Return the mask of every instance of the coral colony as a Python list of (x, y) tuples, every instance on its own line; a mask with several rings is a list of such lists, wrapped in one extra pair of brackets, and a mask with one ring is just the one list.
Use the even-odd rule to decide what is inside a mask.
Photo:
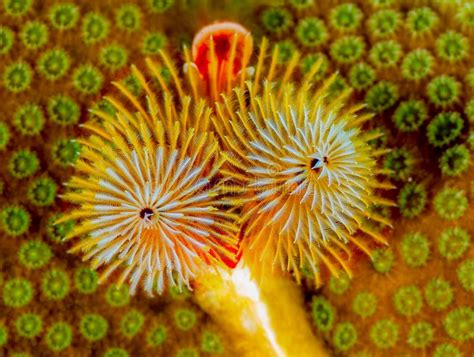
[(0, 71), (2, 110), (0, 125), (0, 355), (20, 357), (59, 354), (70, 356), (325, 356), (433, 355), (437, 357), (470, 355), (474, 341), (473, 289), (474, 177), (470, 156), (474, 146), (474, 3), (442, 0), (410, 2), (387, 0), (326, 1), (303, 0), (267, 1), (162, 0), (102, 2), (78, 1), (2, 0), (0, 7)]

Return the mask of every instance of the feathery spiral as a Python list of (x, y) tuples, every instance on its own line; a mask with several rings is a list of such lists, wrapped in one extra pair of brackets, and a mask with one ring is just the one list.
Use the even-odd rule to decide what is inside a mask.
[(347, 244), (351, 242), (369, 254), (367, 237), (385, 243), (381, 234), (371, 228), (370, 220), (390, 224), (383, 217), (370, 212), (373, 205), (393, 205), (390, 201), (378, 196), (376, 189), (389, 189), (392, 185), (377, 181), (377, 175), (383, 172), (377, 166), (375, 156), (382, 154), (374, 151), (366, 142), (371, 138), (361, 130), (361, 124), (370, 118), (370, 114), (359, 114), (360, 106), (348, 106), (345, 102), (350, 92), (345, 92), (335, 99), (330, 99), (328, 88), (336, 77), (329, 78), (320, 88), (313, 89), (311, 79), (317, 68), (317, 64), (308, 77), (299, 82), (292, 81), (294, 67), (298, 59), (297, 54), (283, 73), (278, 75), (276, 63), (277, 51), (273, 53), (267, 75), (262, 82), (258, 76), (264, 76), (264, 60), (267, 43), (263, 40), (254, 80), (247, 81), (244, 89), (236, 88), (233, 95), (224, 94), (222, 102), (216, 104), (217, 117), (214, 121), (228, 155), (229, 164), (222, 169), (222, 174), (228, 178), (227, 189), (234, 194), (229, 195), (227, 203), (239, 210), (243, 239), (241, 250), (255, 259), (280, 264), (282, 269), (292, 271), (300, 280), (299, 271), (303, 266), (313, 271), (317, 285), (321, 284), (320, 267), (324, 264), (332, 273), (337, 274), (339, 265), (350, 274), (350, 266), (346, 263), (352, 253)]
[[(80, 140), (84, 148), (74, 176), (67, 185), (69, 190), (63, 198), (79, 206), (63, 217), (61, 221), (73, 219), (80, 221), (68, 238), (82, 237), (72, 250), (84, 252), (84, 260), (92, 260), (94, 267), (104, 266), (101, 279), (107, 279), (117, 268), (123, 268), (118, 282), (130, 281), (132, 293), (141, 282), (149, 295), (155, 290), (161, 293), (168, 285), (189, 286), (190, 282), (203, 267), (218, 265), (234, 259), (236, 248), (236, 235), (235, 216), (221, 209), (221, 186), (216, 177), (225, 159), (219, 154), (218, 142), (212, 133), (208, 131), (212, 111), (203, 99), (194, 100), (186, 94), (173, 66), (166, 55), (162, 53), (162, 59), (174, 79), (175, 90), (171, 89), (161, 77), (159, 67), (150, 60), (146, 60), (150, 72), (161, 86), (159, 90), (155, 89), (136, 68), (131, 68), (146, 92), (145, 98), (135, 98), (121, 83), (114, 83), (129, 101), (124, 103), (111, 97), (107, 98), (118, 113), (113, 116), (99, 111), (94, 113), (101, 119), (84, 124), (92, 135)], [(179, 100), (173, 100), (173, 92), (177, 92)], [(155, 93), (163, 94), (162, 100)]]

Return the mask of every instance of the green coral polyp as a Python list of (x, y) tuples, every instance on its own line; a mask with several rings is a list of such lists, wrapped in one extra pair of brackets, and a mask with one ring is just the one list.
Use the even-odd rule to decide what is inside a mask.
[(429, 323), (425, 322), (418, 322), (411, 326), (409, 332), (407, 341), (410, 346), (416, 349), (423, 349), (429, 346), (433, 342), (434, 336), (434, 330), (433, 326)]
[(440, 311), (445, 309), (452, 303), (454, 294), (451, 286), (449, 282), (442, 278), (434, 278), (429, 281), (425, 287), (424, 292), (425, 298), (428, 305), (436, 311)]
[(457, 276), (460, 283), (464, 290), (470, 292), (474, 291), (474, 259), (468, 259), (461, 263), (457, 269)]
[(369, 0), (369, 3), (375, 8), (383, 8), (387, 7), (392, 6), (395, 0)]
[(28, 177), (34, 174), (38, 170), (39, 166), (39, 160), (36, 154), (28, 150), (20, 150), (13, 153), (8, 163), (8, 168), (11, 175), (16, 178), (20, 179)]
[(109, 326), (108, 321), (102, 316), (98, 314), (86, 314), (81, 318), (79, 326), (80, 331), (83, 337), (87, 340), (91, 342), (99, 341), (105, 337), (107, 333)]
[(102, 111), (112, 116), (114, 116), (117, 112), (117, 111), (114, 107), (109, 101), (105, 99), (102, 99), (95, 103), (92, 108), (97, 111)]
[(167, 39), (165, 35), (163, 33), (159, 32), (151, 32), (153, 33), (149, 33), (144, 37), (143, 41), (142, 50), (143, 54), (148, 55), (154, 55), (158, 54), (160, 50), (164, 49), (167, 43)]
[(442, 174), (449, 176), (459, 176), (465, 172), (466, 172), (469, 167), (470, 163), (470, 155), (469, 151), (465, 145), (456, 145), (446, 150), (443, 154), (440, 159), (440, 166)]
[(261, 16), (261, 20), (262, 24), (267, 31), (279, 34), (286, 32), (293, 25), (293, 21), (291, 13), (285, 9), (276, 7), (267, 9), (263, 12)]
[(377, 297), (373, 293), (366, 291), (357, 294), (354, 299), (352, 306), (353, 311), (358, 315), (364, 318), (372, 316), (375, 312), (377, 308), (378, 301)]
[(201, 350), (208, 353), (219, 353), (219, 354), (224, 352), (224, 348), (218, 334), (215, 333), (210, 331), (205, 331), (202, 336), (201, 341)]
[(458, 101), (460, 95), (461, 85), (453, 76), (445, 75), (441, 75), (432, 79), (427, 86), (427, 95), (430, 101), (435, 105), (443, 108), (451, 105)]
[(55, 162), (64, 167), (75, 164), (80, 155), (80, 144), (74, 139), (60, 139), (53, 145), (52, 150), (52, 157)]
[(125, 314), (122, 319), (120, 325), (122, 334), (128, 338), (132, 338), (139, 333), (145, 321), (145, 317), (140, 311), (136, 310), (131, 310)]
[(466, 142), (469, 146), (470, 149), (473, 150), (474, 150), (474, 131), (471, 130), (468, 135)]
[(401, 102), (392, 116), (392, 120), (397, 129), (403, 132), (413, 132), (419, 129), (428, 117), (428, 111), (423, 101), (419, 100), (409, 100)]
[(177, 351), (176, 357), (199, 357), (199, 353), (196, 349), (192, 348), (184, 348)]
[(68, 275), (65, 271), (58, 269), (53, 269), (46, 272), (43, 276), (41, 283), (42, 291), (44, 295), (47, 299), (55, 301), (63, 299), (69, 292), (70, 284)]
[(393, 83), (389, 81), (380, 81), (367, 91), (365, 98), (365, 102), (370, 110), (377, 112), (382, 112), (394, 105), (399, 97), (398, 90), (397, 86)]
[(460, 352), (457, 348), (450, 344), (444, 343), (445, 344), (438, 345), (434, 351), (433, 357), (461, 357), (461, 353)]
[(7, 344), (8, 340), (8, 331), (6, 327), (3, 323), (0, 323), (0, 347), (4, 346)]
[(299, 21), (296, 30), (296, 36), (300, 43), (305, 46), (310, 47), (314, 47), (322, 44), (327, 41), (328, 36), (328, 32), (326, 27), (323, 21), (315, 17), (308, 17)]
[(114, 307), (121, 307), (126, 305), (129, 303), (130, 299), (129, 287), (126, 285), (121, 285), (120, 287), (114, 284), (113, 284), (111, 285), (110, 285), (106, 293), (106, 299), (107, 303)]
[(387, 143), (387, 130), (382, 126), (377, 126), (377, 127), (373, 129), (368, 132), (370, 135), (377, 135), (377, 137), (368, 141), (367, 143), (372, 147), (375, 148), (385, 148), (385, 147)]
[(156, 347), (161, 345), (166, 341), (167, 335), (167, 331), (165, 327), (166, 326), (161, 325), (155, 327), (150, 330), (147, 336), (147, 341), (148, 345), (152, 347)]
[(345, 273), (340, 273), (339, 277), (334, 276), (334, 275), (330, 277), (329, 282), (329, 290), (333, 293), (337, 295), (342, 295), (350, 286), (350, 277)]
[(394, 347), (397, 342), (399, 334), (399, 328), (397, 324), (391, 320), (387, 319), (376, 321), (371, 328), (369, 334), (371, 340), (375, 346), (381, 349), (388, 349)]
[(441, 218), (448, 220), (455, 220), (460, 218), (464, 215), (466, 208), (467, 210), (468, 203), (465, 191), (459, 189), (447, 187), (437, 193), (434, 199), (434, 206), (435, 210)]
[(129, 357), (129, 353), (124, 349), (120, 348), (110, 348), (104, 353), (104, 357)]
[(344, 64), (348, 64), (353, 63), (360, 59), (364, 52), (365, 48), (365, 43), (362, 37), (358, 36), (348, 36), (337, 39), (331, 46), (330, 53), (332, 58), (337, 62)]
[(43, 323), (41, 318), (39, 315), (31, 313), (26, 313), (19, 316), (15, 322), (15, 326), (18, 334), (23, 337), (29, 338), (33, 338), (39, 335), (42, 329)]
[(395, 33), (400, 25), (401, 21), (401, 16), (399, 12), (389, 9), (384, 10), (380, 10), (374, 14), (369, 18), (368, 25), (370, 32), (374, 37), (379, 38), (389, 37)]
[(391, 171), (390, 177), (396, 180), (408, 180), (413, 172), (415, 161), (413, 154), (409, 151), (403, 148), (396, 148), (391, 151), (386, 155), (384, 163), (385, 168)]
[(289, 62), (291, 58), (292, 58), (296, 51), (296, 48), (293, 42), (288, 40), (283, 40), (285, 41), (280, 41), (275, 44), (275, 48), (277, 48), (278, 52), (278, 62), (281, 63), (285, 63)]
[(427, 195), (426, 188), (421, 184), (414, 182), (409, 182), (403, 186), (399, 193), (397, 201), (401, 215), (406, 218), (414, 218), (421, 214), (425, 208), (427, 200)]
[(333, 8), (330, 13), (330, 23), (334, 29), (338, 30), (342, 32), (349, 32), (357, 29), (359, 26), (362, 19), (363, 15), (362, 11), (354, 4), (350, 3), (345, 3)]
[(19, 61), (11, 64), (6, 67), (3, 74), (3, 79), (4, 87), (9, 91), (14, 93), (23, 92), (29, 88), (32, 80), (33, 72), (29, 64), (23, 61)]
[(18, 236), (23, 234), (28, 231), (31, 219), (29, 213), (23, 207), (19, 206), (8, 206), (2, 209), (0, 216), (2, 227), (4, 231), (7, 235), (14, 236)]
[(3, 286), (3, 302), (6, 306), (14, 308), (20, 308), (24, 307), (29, 304), (32, 299), (34, 294), (34, 290), (30, 281), (26, 279), (20, 278), (15, 278), (6, 282)]
[(98, 273), (90, 268), (83, 267), (79, 268), (75, 271), (74, 278), (75, 289), (79, 292), (83, 294), (91, 294), (96, 291), (98, 284)]
[(78, 121), (80, 116), (80, 107), (73, 99), (68, 96), (62, 95), (58, 95), (53, 97), (48, 101), (47, 110), (50, 119), (54, 122), (62, 126), (72, 125)]
[(469, 44), (468, 39), (461, 34), (457, 32), (453, 31), (448, 31), (440, 36), (436, 42), (437, 55), (443, 60), (447, 61), (452, 63), (460, 61), (466, 58), (469, 50)]
[(133, 75), (128, 76), (122, 80), (122, 82), (125, 86), (133, 95), (138, 96), (142, 93), (143, 89), (142, 85), (141, 84), (137, 78)]
[(352, 87), (357, 90), (362, 90), (367, 88), (372, 85), (376, 78), (375, 70), (371, 66), (366, 63), (358, 63), (351, 67), (349, 74), (349, 80)]
[(99, 42), (105, 39), (108, 35), (110, 28), (109, 20), (105, 17), (99, 13), (89, 12), (84, 16), (82, 24), (82, 35), (84, 43), (91, 45)]
[(197, 321), (197, 317), (195, 313), (191, 310), (187, 309), (180, 309), (175, 312), (174, 317), (175, 323), (177, 327), (181, 330), (186, 331), (191, 329), (195, 326)]
[(336, 349), (340, 351), (347, 351), (352, 348), (357, 341), (358, 337), (357, 331), (353, 324), (348, 322), (340, 323), (335, 326), (333, 337), (333, 344)]
[(392, 268), (394, 260), (394, 256), (392, 250), (389, 248), (378, 248), (373, 251), (371, 257), (372, 265), (375, 270), (379, 273), (384, 274), (390, 272)]
[(56, 214), (51, 216), (48, 220), (47, 229), (46, 229), (48, 237), (55, 243), (63, 243), (64, 239), (72, 230), (74, 226), (74, 221), (68, 221), (57, 224), (56, 225), (56, 221), (62, 216), (57, 214)]
[(308, 9), (314, 5), (314, 0), (289, 0), (289, 2), (295, 9), (300, 10)]
[(64, 350), (70, 346), (72, 342), (73, 336), (72, 330), (71, 326), (67, 323), (63, 322), (57, 322), (52, 325), (48, 328), (46, 332), (45, 341), (49, 349), (55, 352), (59, 352)]
[(439, 17), (431, 8), (427, 7), (422, 7), (420, 8), (416, 8), (408, 12), (407, 21), (408, 28), (411, 35), (416, 36), (431, 34), (434, 28), (439, 21)]
[(49, 13), (49, 18), (52, 26), (61, 31), (64, 30), (68, 30), (74, 28), (79, 20), (80, 14), (79, 8), (75, 5), (71, 3), (62, 3), (54, 5), (50, 10)]
[(45, 45), (48, 41), (49, 36), (49, 32), (47, 27), (44, 23), (37, 21), (32, 21), (25, 24), (20, 33), (20, 38), (24, 45), (29, 49), (37, 49)]
[(124, 31), (129, 32), (134, 32), (140, 29), (141, 25), (142, 18), (142, 14), (140, 8), (133, 4), (125, 4), (118, 8), (116, 13), (115, 20), (117, 27)]
[(466, 115), (469, 121), (469, 122), (474, 123), (474, 99), (473, 99), (471, 100), (470, 100), (466, 103), (464, 112)]
[(406, 79), (415, 81), (419, 81), (427, 77), (433, 71), (434, 59), (428, 50), (424, 49), (415, 49), (407, 54), (403, 60), (401, 66), (401, 70), (402, 76)]
[(57, 190), (57, 186), (55, 182), (50, 178), (45, 177), (43, 178), (39, 178), (34, 181), (29, 185), (27, 193), (27, 197), (32, 204), (36, 206), (49, 206), (53, 204), (55, 199)]
[(174, 4), (174, 0), (148, 0), (148, 4), (152, 12), (161, 13), (165, 12), (166, 11), (171, 8)]
[(448, 336), (455, 340), (460, 341), (467, 341), (474, 338), (474, 330), (472, 327), (474, 324), (474, 310), (470, 307), (465, 306), (461, 306), (453, 310), (447, 314), (443, 321), (444, 329)]
[(73, 84), (76, 89), (81, 93), (86, 94), (96, 94), (102, 87), (104, 78), (101, 72), (95, 67), (91, 65), (88, 64), (77, 67), (73, 73)]
[(45, 78), (50, 81), (54, 81), (64, 76), (67, 72), (70, 66), (70, 61), (68, 53), (62, 49), (54, 49), (46, 51), (42, 54), (38, 61), (37, 67), (40, 74)]
[(393, 298), (394, 306), (396, 311), (401, 315), (406, 317), (410, 317), (418, 314), (421, 310), (423, 303), (422, 294), (419, 288), (413, 285), (401, 287), (396, 292)]
[(39, 240), (29, 240), (21, 245), (20, 249), (18, 254), (20, 263), (28, 269), (37, 269), (41, 268), (47, 264), (50, 260), (52, 258), (52, 254), (51, 250), (47, 244)]
[(328, 300), (321, 296), (314, 296), (311, 305), (311, 313), (313, 322), (318, 330), (322, 332), (326, 332), (331, 330), (333, 326), (335, 318), (335, 312), (334, 308)]
[(45, 121), (43, 112), (40, 106), (31, 102), (20, 107), (15, 114), (13, 121), (16, 129), (23, 135), (28, 136), (32, 136), (36, 135), (40, 133), (44, 125)]
[(467, 73), (466, 78), (465, 78), (467, 86), (471, 88), (474, 88), (474, 68), (471, 68)]
[(28, 13), (32, 6), (33, 2), (33, 0), (4, 0), (3, 3), (4, 9), (6, 13), (7, 14), (14, 17), (21, 17)]
[(467, 30), (472, 30), (474, 27), (474, 5), (471, 3), (465, 3), (457, 9), (457, 11), (456, 18), (463, 28)]
[(455, 112), (442, 112), (435, 116), (435, 117), (430, 123), (427, 128), (427, 134), (428, 140), (430, 144), (436, 147), (441, 147), (447, 145), (451, 143), (459, 137), (464, 126), (464, 122), (459, 113)]
[(128, 58), (127, 52), (122, 46), (118, 45), (110, 45), (101, 49), (100, 56), (100, 61), (103, 66), (111, 71), (115, 71), (125, 66), (127, 62)]
[(4, 26), (0, 26), (0, 55), (7, 54), (11, 49), (13, 45), (14, 41), (14, 32), (8, 27)]
[(389, 40), (387, 41), (379, 42), (374, 45), (370, 51), (369, 57), (374, 66), (381, 68), (387, 68), (395, 66), (401, 57), (402, 53), (401, 45), (397, 42), (393, 40)]
[(337, 74), (337, 75), (334, 80), (328, 88), (328, 99), (333, 99), (340, 95), (343, 91), (349, 88), (349, 87), (346, 80), (341, 74)]
[(429, 243), (427, 238), (423, 235), (417, 232), (406, 235), (403, 239), (401, 243), (401, 254), (404, 261), (408, 266), (413, 267), (421, 267), (426, 265), (430, 252)]
[(464, 229), (460, 227), (452, 227), (448, 228), (442, 232), (438, 239), (438, 248), (439, 252), (446, 260), (450, 262), (459, 259), (465, 252), (468, 248), (470, 244), (470, 234)]

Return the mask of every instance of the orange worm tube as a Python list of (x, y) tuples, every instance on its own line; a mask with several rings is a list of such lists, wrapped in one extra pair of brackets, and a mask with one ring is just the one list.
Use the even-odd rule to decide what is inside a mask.
[(195, 296), (199, 304), (232, 338), (236, 355), (247, 357), (293, 357), (322, 357), (329, 356), (322, 343), (312, 332), (308, 314), (304, 309), (303, 298), (300, 288), (290, 277), (281, 273), (266, 274), (264, 278), (256, 280), (253, 269), (242, 261), (231, 271), (210, 272), (202, 276), (196, 281)]

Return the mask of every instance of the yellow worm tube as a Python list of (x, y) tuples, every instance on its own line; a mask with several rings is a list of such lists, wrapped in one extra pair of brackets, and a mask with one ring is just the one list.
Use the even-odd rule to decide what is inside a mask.
[(257, 282), (249, 267), (241, 261), (237, 267), (230, 272), (223, 271), (206, 273), (196, 281), (195, 296), (200, 305), (232, 338), (234, 342), (234, 349), (238, 356), (251, 357), (320, 357), (329, 356), (321, 341), (317, 339), (311, 330), (310, 323), (303, 307), (303, 299), (300, 289), (289, 277), (283, 274), (269, 274)]

